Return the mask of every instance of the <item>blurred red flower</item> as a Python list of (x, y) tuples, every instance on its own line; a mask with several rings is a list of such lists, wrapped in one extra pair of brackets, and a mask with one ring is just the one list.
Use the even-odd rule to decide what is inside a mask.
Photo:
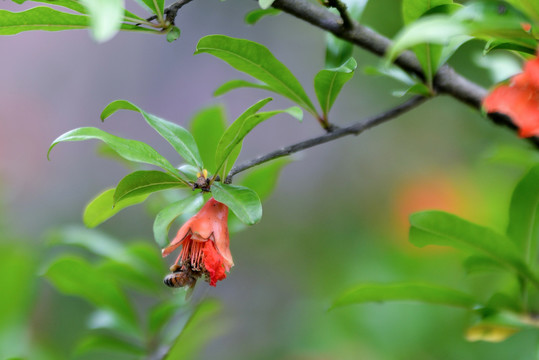
[(227, 224), (228, 218), (228, 207), (212, 198), (202, 207), (202, 209), (182, 226), (173, 240), (168, 246), (162, 250), (163, 257), (167, 256), (181, 245), (182, 249), (176, 261), (182, 267), (188, 266), (194, 272), (203, 274), (209, 282), (211, 286), (216, 286), (217, 281), (223, 280), (226, 276), (225, 271), (229, 271), (233, 264), (232, 256), (229, 249), (229, 237)]
[(519, 135), (524, 138), (539, 135), (539, 60), (537, 57), (526, 62), (523, 72), (511, 78), (509, 84), (500, 85), (493, 90), (483, 101), (483, 106), (488, 113), (496, 112), (505, 114), (510, 117), (519, 129)]

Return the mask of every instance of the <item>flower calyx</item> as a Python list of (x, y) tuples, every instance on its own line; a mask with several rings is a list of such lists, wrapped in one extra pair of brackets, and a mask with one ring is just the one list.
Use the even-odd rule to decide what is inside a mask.
[[(205, 168), (202, 172), (197, 172), (197, 180), (193, 183), (192, 184), (192, 190), (200, 189), (203, 192), (209, 192), (211, 191), (211, 187), (212, 179), (208, 177), (208, 172)], [(217, 175), (214, 180), (216, 181), (220, 181), (220, 177)]]

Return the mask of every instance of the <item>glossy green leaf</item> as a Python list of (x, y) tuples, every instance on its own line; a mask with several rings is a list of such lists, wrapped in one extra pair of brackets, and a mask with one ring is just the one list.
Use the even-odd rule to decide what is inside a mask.
[(135, 311), (125, 295), (116, 285), (101, 272), (86, 261), (81, 258), (70, 256), (64, 256), (53, 261), (46, 271), (44, 276), (62, 293), (80, 297), (100, 308), (104, 308), (112, 311), (118, 315), (127, 324), (133, 328), (137, 328), (137, 321)]
[(154, 115), (148, 113), (132, 103), (125, 100), (116, 100), (105, 107), (101, 115), (103, 121), (117, 111), (121, 109), (139, 112), (150, 126), (156, 130), (161, 136), (171, 144), (178, 153), (181, 156), (190, 164), (199, 167), (202, 171), (203, 167), (203, 164), (195, 141), (192, 135), (184, 128), (176, 124), (160, 118)]
[(270, 8), (273, 3), (276, 0), (258, 0), (260, 8), (262, 9), (266, 9)]
[(240, 88), (255, 88), (272, 91), (272, 88), (264, 84), (260, 84), (254, 83), (248, 81), (236, 79), (237, 80), (232, 80), (225, 83), (220, 86), (214, 91), (213, 95), (218, 96), (222, 95), (232, 90)]
[(112, 38), (120, 29), (124, 14), (124, 0), (81, 0), (81, 2), (86, 8), (90, 17), (90, 26), (92, 37), (98, 42), (104, 42)]
[(159, 247), (164, 248), (169, 243), (168, 238), (168, 233), (171, 225), (176, 218), (185, 213), (194, 212), (203, 205), (203, 198), (199, 193), (194, 195), (173, 203), (169, 205), (159, 212), (154, 221), (153, 228), (154, 237)]
[(537, 42), (531, 39), (529, 46), (523, 45), (521, 41), (519, 43), (515, 43), (510, 40), (495, 40), (495, 39), (487, 42), (483, 51), (483, 56), (495, 50), (510, 50), (520, 52), (525, 54), (534, 55), (536, 54), (536, 50), (533, 46), (537, 46)]
[(48, 151), (47, 158), (52, 150), (59, 142), (78, 141), (97, 139), (103, 141), (116, 151), (119, 155), (128, 160), (136, 162), (151, 164), (162, 168), (174, 174), (178, 173), (176, 169), (162, 156), (158, 152), (148, 145), (142, 142), (118, 137), (96, 128), (90, 127), (85, 127), (72, 130), (62, 135), (53, 141)]
[(0, 35), (13, 35), (21, 32), (34, 30), (53, 31), (81, 29), (89, 27), (90, 23), (90, 19), (88, 16), (72, 14), (63, 12), (47, 7), (36, 7), (25, 11), (16, 13), (5, 10), (0, 10)]
[(224, 108), (219, 105), (203, 108), (193, 116), (190, 125), (191, 132), (195, 140), (200, 153), (201, 157), (206, 169), (212, 173), (216, 172), (215, 154), (219, 140), (227, 127), (226, 116)]
[(260, 221), (262, 214), (262, 206), (259, 197), (256, 192), (245, 187), (225, 184), (217, 182), (215, 182), (212, 187), (212, 196), (218, 201), (227, 205), (232, 212), (245, 224), (252, 225)]
[(504, 267), (498, 262), (489, 257), (478, 255), (474, 255), (467, 258), (463, 263), (464, 268), (468, 274), (480, 272), (498, 272), (501, 270), (508, 270)]
[[(432, 84), (432, 80), (435, 73), (440, 65), (440, 60), (442, 53), (442, 48), (440, 45), (428, 44), (421, 44), (413, 47), (413, 50), (416, 55), (425, 75), (428, 84)], [(403, 0), (402, 4), (402, 8), (404, 24), (407, 25), (418, 19), (430, 10), (436, 7), (443, 5), (452, 4), (453, 0)]]
[(386, 57), (390, 61), (394, 60), (403, 50), (419, 44), (430, 43), (449, 45), (449, 53), (442, 54), (442, 59), (446, 59), (452, 51), (470, 36), (489, 40), (494, 37), (505, 39), (512, 39), (513, 42), (528, 45), (532, 36), (524, 31), (521, 24), (527, 20), (517, 11), (507, 5), (504, 12), (499, 12), (498, 3), (491, 1), (476, 1), (464, 7), (451, 15), (433, 15), (421, 18), (408, 25), (397, 36), (392, 46), (387, 53)]
[(124, 177), (117, 185), (113, 198), (114, 204), (125, 199), (151, 193), (172, 188), (187, 187), (186, 182), (180, 182), (178, 178), (164, 172), (151, 170), (149, 171), (136, 171)]
[(511, 4), (523, 12), (531, 19), (535, 22), (536, 26), (539, 25), (539, 3), (535, 0), (507, 0), (507, 2)]
[(296, 118), (301, 120), (302, 116), (301, 108), (293, 107), (283, 110), (279, 110), (257, 113), (258, 110), (271, 100), (271, 97), (260, 101), (248, 109), (234, 121), (224, 133), (219, 141), (216, 152), (216, 159), (217, 169), (221, 168), (224, 162), (236, 147), (237, 145), (241, 143), (245, 136), (260, 123), (280, 113), (287, 113)]
[(475, 254), (486, 256), (498, 262), (505, 267), (532, 281), (537, 286), (539, 286), (539, 281), (537, 277), (528, 267), (524, 262), (515, 245), (506, 237), (488, 228), (469, 222), (454, 215), (440, 211), (425, 211), (410, 215), (410, 242), (419, 247), (430, 245), (448, 246), (469, 251)]
[(349, 58), (340, 68), (322, 70), (314, 77), (314, 87), (316, 95), (318, 99), (325, 118), (326, 118), (333, 104), (345, 83), (351, 79), (357, 66), (356, 62), (353, 58)]
[(403, 20), (405, 25), (409, 24), (422, 16), (427, 12), (433, 8), (439, 6), (453, 3), (453, 0), (402, 0), (402, 10)]
[(188, 164), (184, 164), (178, 168), (179, 172), (185, 177), (193, 182), (196, 181), (200, 172), (198, 168), (194, 166)]
[(192, 359), (196, 358), (196, 355), (209, 340), (221, 333), (224, 329), (223, 325), (219, 321), (217, 316), (221, 309), (221, 305), (215, 300), (206, 300), (199, 304), (187, 322), (184, 328), (178, 337), (174, 341), (164, 360)]
[(403, 90), (397, 90), (392, 92), (392, 95), (397, 97), (401, 97), (410, 94), (416, 94), (427, 97), (432, 95), (431, 91), (429, 89), (426, 85), (421, 83), (417, 83)]
[(149, 194), (144, 194), (126, 199), (114, 204), (114, 197), (115, 189), (113, 188), (105, 191), (93, 199), (91, 201), (86, 207), (83, 216), (83, 221), (86, 226), (90, 228), (96, 227), (98, 225), (107, 220), (123, 209), (129, 206), (141, 203), (141, 202), (145, 201)]
[(375, 76), (381, 76), (388, 77), (404, 84), (410, 87), (415, 85), (421, 83), (421, 80), (407, 73), (403, 70), (393, 65), (386, 66), (381, 65), (377, 66), (366, 66), (363, 70), (366, 75)]
[(168, 42), (172, 42), (176, 40), (180, 37), (181, 33), (181, 30), (176, 26), (172, 26), (168, 32), (167, 33), (167, 37), (166, 37)]
[(57, 6), (61, 6), (75, 11), (80, 13), (85, 14), (87, 13), (86, 9), (79, 1), (73, 0), (11, 0), (17, 4), (21, 4), (26, 2), (27, 1), (50, 4)]
[(514, 189), (511, 200), (509, 216), (509, 223), (507, 231), (507, 236), (516, 244), (525, 260), (530, 266), (534, 266), (536, 262), (537, 256), (539, 237), (539, 165), (536, 165), (527, 172)]
[(234, 165), (241, 152), (243, 145), (242, 141), (235, 147), (234, 147), (230, 154), (226, 159), (222, 167), (221, 174), (221, 176), (224, 180), (230, 171), (231, 169)]
[(274, 16), (280, 14), (281, 12), (280, 10), (273, 8), (270, 8), (266, 9), (256, 9), (247, 13), (244, 19), (245, 23), (250, 24), (248, 25), (253, 25), (259, 21), (262, 18), (266, 16)]
[(398, 301), (412, 301), (460, 307), (468, 309), (472, 309), (479, 303), (472, 296), (457, 290), (437, 285), (427, 284), (405, 283), (390, 283), (388, 284), (362, 284), (351, 289), (337, 298), (332, 305), (332, 309), (343, 306), (371, 302)]
[(209, 53), (225, 61), (238, 70), (244, 72), (265, 83), (275, 92), (290, 99), (314, 115), (316, 115), (316, 110), (299, 82), (286, 66), (276, 59), (270, 51), (262, 45), (248, 40), (233, 38), (222, 35), (211, 35), (202, 38), (197, 45), (197, 49), (195, 54), (204, 53)]
[(110, 334), (91, 334), (81, 339), (77, 344), (73, 353), (77, 356), (81, 356), (97, 351), (105, 350), (122, 354), (139, 355), (144, 355), (146, 351), (140, 344), (135, 344), (123, 338), (120, 338)]
[(291, 162), (291, 158), (280, 158), (270, 162), (257, 166), (237, 183), (242, 186), (252, 189), (257, 193), (261, 201), (266, 200), (273, 192), (277, 185), (279, 176), (283, 168)]

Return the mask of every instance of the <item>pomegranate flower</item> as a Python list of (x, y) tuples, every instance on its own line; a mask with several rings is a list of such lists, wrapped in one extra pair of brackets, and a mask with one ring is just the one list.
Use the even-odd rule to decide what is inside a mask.
[(202, 207), (202, 209), (182, 226), (179, 230), (176, 236), (168, 246), (162, 250), (163, 257), (167, 256), (181, 245), (182, 249), (176, 261), (176, 265), (188, 272), (194, 273), (198, 276), (204, 275), (206, 280), (212, 286), (216, 286), (217, 281), (223, 280), (226, 276), (225, 270), (228, 272), (233, 265), (233, 261), (229, 248), (229, 237), (227, 224), (228, 218), (228, 207), (212, 198)]
[(488, 113), (495, 112), (502, 113), (510, 117), (519, 129), (519, 135), (524, 138), (539, 135), (539, 58), (535, 58), (526, 62), (523, 72), (511, 78), (510, 83), (498, 86), (483, 100), (483, 105)]

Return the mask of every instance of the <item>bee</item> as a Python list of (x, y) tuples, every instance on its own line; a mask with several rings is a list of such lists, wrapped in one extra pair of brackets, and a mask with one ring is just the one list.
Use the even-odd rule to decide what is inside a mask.
[(166, 276), (163, 281), (166, 286), (174, 288), (187, 287), (191, 290), (193, 289), (200, 274), (192, 269), (189, 264), (181, 266), (176, 264), (170, 267), (171, 273)]

